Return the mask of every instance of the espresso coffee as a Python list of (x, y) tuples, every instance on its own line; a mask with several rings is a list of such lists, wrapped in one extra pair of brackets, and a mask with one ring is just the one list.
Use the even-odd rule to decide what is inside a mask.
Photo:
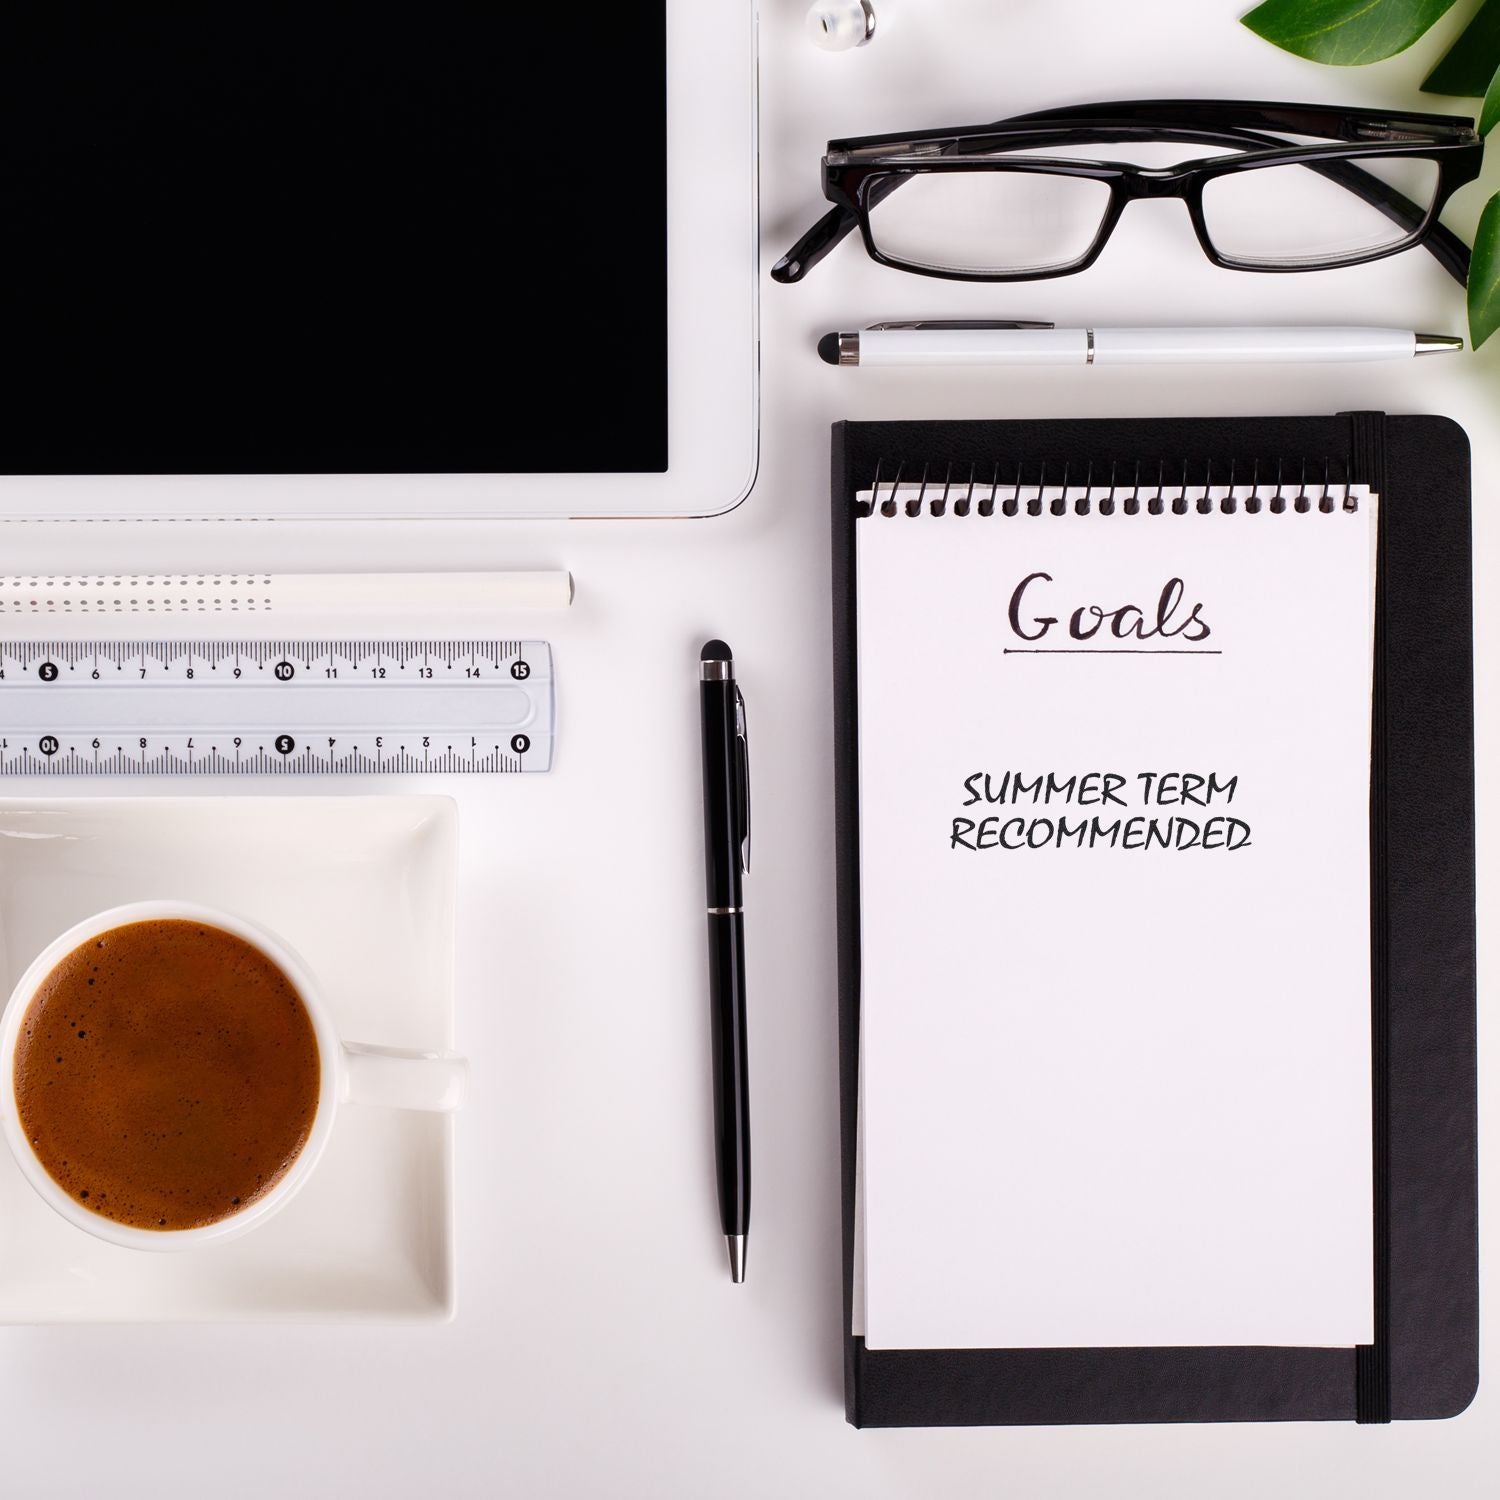
[(26, 1009), (15, 1051), (13, 1084), (21, 1125), (39, 1162), (76, 1202), (105, 1217), (136, 1228), (169, 1231), (208, 1226), (243, 1211), (284, 1177), (306, 1142), (318, 1109), (321, 1063), (313, 1022), (296, 989), (279, 967), (256, 947), (220, 927), (173, 918), (127, 924), (89, 939), (64, 957), (41, 983)]

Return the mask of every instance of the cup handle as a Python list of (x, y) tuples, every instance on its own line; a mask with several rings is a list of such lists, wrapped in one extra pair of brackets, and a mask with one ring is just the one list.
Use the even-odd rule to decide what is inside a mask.
[(420, 1052), (345, 1042), (343, 1049), (345, 1063), (342, 1101), (424, 1111), (451, 1112), (461, 1104), (467, 1088), (468, 1060), (450, 1052)]

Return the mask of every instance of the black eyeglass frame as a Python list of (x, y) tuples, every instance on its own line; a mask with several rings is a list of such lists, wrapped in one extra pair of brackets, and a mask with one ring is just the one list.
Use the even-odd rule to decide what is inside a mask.
[[(1175, 196), (1185, 201), (1198, 243), (1211, 263), (1232, 270), (1290, 274), (1357, 265), (1424, 245), (1461, 284), (1467, 281), (1469, 248), (1437, 220), (1453, 193), (1479, 175), (1484, 147), (1471, 118), (1252, 101), (1148, 101), (1110, 103), (1031, 114), (985, 125), (831, 140), (823, 162), (824, 194), (835, 206), (771, 268), (775, 280), (795, 283), (856, 227), (872, 260), (898, 269), (948, 280), (999, 282), (1049, 279), (1081, 272), (1098, 258), (1130, 201)], [(1071, 261), (1042, 267), (995, 271), (939, 267), (889, 254), (880, 248), (870, 222), (870, 209), (909, 178), (931, 172), (1017, 172), (1077, 177), (1105, 182), (1111, 194), (1088, 249)], [(1226, 255), (1214, 245), (1202, 204), (1204, 186), (1221, 176), (1285, 165), (1306, 165), (1373, 205), (1407, 232), (1399, 241), (1345, 254), (1273, 262)], [(1161, 170), (1122, 162), (992, 154), (1024, 147), (1071, 145), (1108, 140), (1233, 146), (1234, 154), (1191, 160)], [(1360, 159), (1407, 157), (1434, 160), (1439, 172), (1430, 204), (1417, 204), (1359, 165)], [(1264, 133), (1268, 130), (1328, 137), (1328, 144), (1297, 145)]]

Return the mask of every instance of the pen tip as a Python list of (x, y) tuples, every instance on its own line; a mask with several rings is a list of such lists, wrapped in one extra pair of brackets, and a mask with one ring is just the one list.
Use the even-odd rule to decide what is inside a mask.
[(732, 1280), (736, 1284), (744, 1283), (745, 1277), (745, 1270), (747, 1235), (726, 1235), (726, 1242), (728, 1249)]
[(819, 339), (817, 346), (817, 351), (821, 359), (829, 365), (838, 365), (840, 361), (840, 335), (836, 332), (829, 332)]
[(700, 661), (732, 661), (732, 655), (729, 647), (723, 640), (714, 639), (709, 641), (703, 646), (700, 657)]

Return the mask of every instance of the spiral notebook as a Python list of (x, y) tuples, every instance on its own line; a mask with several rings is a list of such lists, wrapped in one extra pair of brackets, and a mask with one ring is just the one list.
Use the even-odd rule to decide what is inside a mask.
[[(1406, 630), (1447, 699), (1440, 712), (1468, 722), (1467, 621), (1457, 638), (1392, 608), (1420, 564), (1388, 541), (1426, 503), (1430, 560), (1467, 597), (1467, 493), (1443, 472), (1461, 433), (1436, 422), (1426, 465), (1387, 462), (1389, 420), (1369, 416), (1280, 422), (845, 424), (836, 433), (834, 505), (850, 1410), (855, 1422), (1072, 1421), (1435, 1414), (1392, 1409), (1392, 1189), (1437, 1192), (1453, 1230), (1435, 1266), (1408, 1269), (1444, 1277), (1437, 1313), (1448, 1326), (1472, 1265), (1473, 1186), (1443, 1163), (1433, 1186), (1381, 1144), (1393, 1112), (1425, 1107), (1391, 1071), (1390, 1031), (1435, 982), (1452, 1017), (1437, 1043), (1464, 1106), (1472, 1075), (1473, 977), (1436, 966), (1389, 986), (1392, 949), (1388, 757), (1416, 703), (1388, 703), (1391, 628)], [(1472, 821), (1439, 855), (1446, 923), (1472, 963)], [(1472, 807), (1467, 734), (1418, 767), (1425, 797)], [(1441, 1351), (1442, 1380), (1463, 1387), (1473, 1330)], [(1462, 1109), (1459, 1154), (1472, 1163), (1472, 1110)]]

